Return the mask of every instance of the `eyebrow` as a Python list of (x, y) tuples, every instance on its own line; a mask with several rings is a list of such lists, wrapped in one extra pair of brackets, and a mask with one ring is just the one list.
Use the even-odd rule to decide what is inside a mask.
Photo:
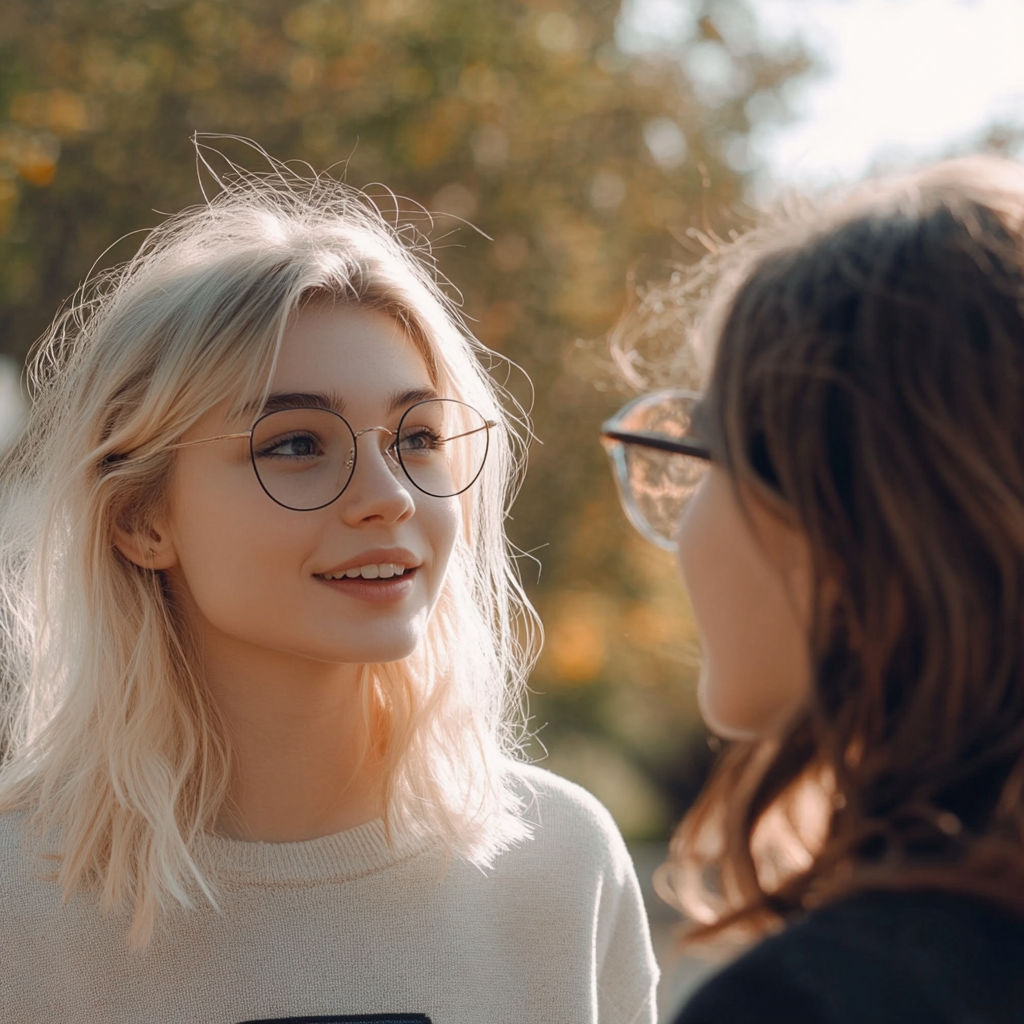
[(314, 408), (343, 413), (346, 403), (339, 394), (327, 392), (278, 392), (270, 395), (261, 406), (258, 398), (245, 404), (242, 410), (243, 414), (257, 417), (272, 412), (300, 408)]
[(392, 393), (387, 400), (387, 411), (389, 415), (399, 409), (403, 409), (419, 402), (439, 398), (437, 391), (433, 387), (427, 386)]
[[(316, 408), (343, 414), (347, 403), (337, 392), (283, 392), (271, 394), (260, 409), (256, 402), (245, 406), (245, 412), (257, 415), (262, 415), (283, 410), (302, 408)], [(438, 394), (434, 388), (429, 386), (393, 392), (385, 401), (386, 413), (390, 415), (399, 409), (406, 408), (418, 402), (438, 398)]]

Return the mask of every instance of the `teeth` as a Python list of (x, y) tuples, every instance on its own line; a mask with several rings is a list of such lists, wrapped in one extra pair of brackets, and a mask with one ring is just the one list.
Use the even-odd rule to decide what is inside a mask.
[(333, 580), (342, 578), (385, 579), (403, 575), (405, 571), (404, 565), (389, 563), (382, 563), (355, 567), (338, 573), (324, 574), (324, 578)]

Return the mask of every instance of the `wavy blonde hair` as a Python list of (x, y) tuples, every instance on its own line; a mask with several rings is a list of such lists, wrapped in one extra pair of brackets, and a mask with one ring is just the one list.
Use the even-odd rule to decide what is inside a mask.
[(539, 626), (520, 585), (503, 525), (522, 465), (522, 411), (505, 399), (481, 364), (496, 357), (472, 337), (444, 292), (425, 240), (414, 224), (391, 223), (365, 194), (332, 180), (270, 161), (269, 174), (252, 174), (229, 165), (210, 201), (171, 217), (149, 234), (131, 262), (88, 282), (38, 345), (28, 370), (34, 405), (26, 428), (0, 466), (0, 679), (6, 687), (6, 761), (0, 775), (0, 810), (28, 809), (37, 835), (57, 844), (59, 882), (67, 895), (82, 884), (101, 887), (103, 908), (132, 910), (131, 942), (145, 944), (164, 909), (175, 903), (190, 905), (197, 889), (214, 898), (193, 857), (196, 841), (212, 825), (228, 791), (232, 761), (227, 733), (206, 691), (192, 639), (158, 574), (138, 568), (114, 548), (114, 526), (137, 530), (163, 502), (175, 454), (168, 450), (208, 408), (230, 396), (240, 408), (267, 389), (288, 319), (305, 303), (324, 299), (383, 312), (399, 322), (419, 348), (440, 393), (466, 401), (497, 422), (483, 475), (462, 497), (463, 522), (442, 593), (420, 649), (402, 662), (364, 666), (360, 682), (366, 719), (382, 725), (388, 826), (436, 836), (447, 853), (483, 863), (526, 832), (505, 771), (522, 743), (521, 692), (535, 652)]

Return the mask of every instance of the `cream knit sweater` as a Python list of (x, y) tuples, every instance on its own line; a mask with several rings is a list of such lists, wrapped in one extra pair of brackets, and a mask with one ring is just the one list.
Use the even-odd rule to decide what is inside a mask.
[(100, 917), (95, 893), (78, 893), (64, 906), (56, 883), (43, 880), (47, 867), (25, 851), (21, 814), (0, 815), (0, 1023), (37, 1024), (47, 1020), (83, 1024), (210, 1024), (294, 1020), (455, 1024), (653, 1024), (656, 969), (635, 873), (621, 838), (606, 810), (582, 789), (537, 768), (519, 768), (535, 835), (500, 856), (488, 871), (457, 860), (446, 867), (433, 844), (397, 837), (389, 847), (380, 821), (306, 843), (247, 843), (211, 837), (199, 858), (218, 891), (219, 910), (206, 903), (170, 913), (150, 946), (140, 954), (128, 951), (124, 917)]

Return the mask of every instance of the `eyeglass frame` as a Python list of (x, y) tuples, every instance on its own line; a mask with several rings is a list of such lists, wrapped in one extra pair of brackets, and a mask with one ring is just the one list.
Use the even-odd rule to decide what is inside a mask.
[[(636, 505), (630, 484), (624, 446), (629, 444), (665, 452), (693, 457), (710, 463), (713, 459), (712, 449), (705, 443), (690, 437), (671, 439), (655, 432), (622, 430), (619, 425), (639, 404), (648, 402), (657, 394), (698, 399), (701, 395), (681, 389), (664, 389), (639, 396), (628, 403), (602, 424), (600, 431), (601, 441), (615, 468), (615, 477), (622, 505), (630, 522), (644, 538), (665, 550), (672, 552), (677, 550), (676, 542), (657, 533)], [(607, 440), (617, 444), (606, 444)]]
[[(278, 505), (292, 511), (317, 511), (329, 506), (339, 499), (348, 487), (354, 475), (358, 458), (358, 439), (365, 434), (381, 430), (397, 439), (407, 414), (419, 406), (441, 401), (461, 405), (478, 414), (484, 422), (482, 426), (444, 440), (452, 440), (485, 430), (485, 448), (478, 471), (464, 487), (450, 495), (435, 495), (416, 484), (405, 465), (400, 452), (396, 450), (395, 456), (388, 456), (391, 445), (382, 453), (392, 462), (398, 465), (409, 482), (418, 491), (431, 497), (455, 497), (465, 492), (479, 479), (489, 454), (490, 430), (498, 425), (496, 420), (486, 418), (473, 406), (458, 399), (430, 398), (413, 403), (402, 414), (396, 431), (381, 425), (367, 427), (356, 432), (342, 414), (319, 406), (299, 406), (287, 409), (273, 409), (259, 416), (248, 431), (228, 433), (211, 437), (180, 442), (164, 446), (164, 450), (173, 450), (230, 439), (249, 439), (250, 461), (257, 480), (265, 494)], [(252, 438), (258, 425), (265, 419), (282, 412), (291, 412), (304, 410), (322, 412), (335, 416), (343, 422), (353, 436), (353, 448), (346, 467), (350, 470), (348, 478), (339, 492), (329, 501), (311, 508), (298, 508), (286, 504), (272, 495), (263, 481), (256, 466), (256, 457), (252, 447)]]

